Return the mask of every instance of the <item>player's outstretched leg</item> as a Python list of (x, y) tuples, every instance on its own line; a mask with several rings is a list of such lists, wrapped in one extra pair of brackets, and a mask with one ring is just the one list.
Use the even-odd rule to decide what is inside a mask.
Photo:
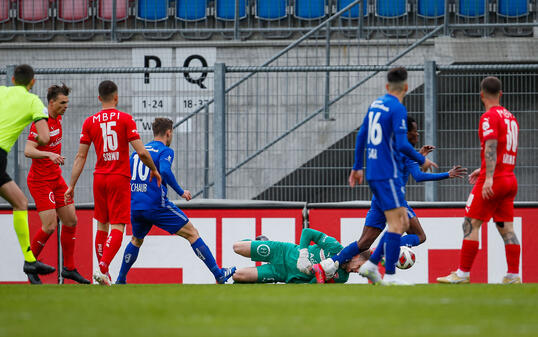
[(213, 255), (208, 247), (200, 236), (197, 230), (189, 220), (176, 234), (183, 237), (189, 241), (194, 252), (204, 263), (214, 276), (218, 284), (222, 284), (226, 282), (232, 276), (236, 269), (235, 267), (229, 268), (220, 268), (217, 264)]
[(126, 284), (126, 278), (129, 271), (137, 259), (140, 248), (142, 243), (143, 243), (143, 239), (138, 239), (133, 236), (131, 242), (127, 246), (125, 250), (120, 271), (117, 279), (115, 283), (118, 284)]

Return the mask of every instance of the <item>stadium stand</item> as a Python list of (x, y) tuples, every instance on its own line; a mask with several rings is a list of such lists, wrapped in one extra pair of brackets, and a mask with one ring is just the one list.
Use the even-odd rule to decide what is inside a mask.
[(49, 0), (18, 0), (18, 20), (23, 22), (32, 23), (37, 23), (45, 21), (49, 19)]
[(80, 22), (89, 19), (89, 0), (60, 0), (57, 2), (58, 14), (58, 20), (71, 23)]
[[(343, 19), (344, 18), (351, 18), (355, 19), (359, 18), (359, 13), (360, 9), (359, 5), (355, 5), (348, 11), (342, 14)], [(352, 0), (338, 0), (337, 3), (337, 11), (341, 10), (352, 3), (354, 1)], [(367, 2), (366, 0), (362, 2), (363, 11), (363, 15), (366, 17), (369, 15), (368, 10)]]
[(287, 15), (286, 9), (287, 7), (287, 0), (257, 0), (256, 7), (256, 15), (259, 19), (264, 20), (277, 20), (285, 18)]
[[(529, 9), (529, 0), (499, 0), (497, 8), (497, 14), (500, 20), (506, 22), (518, 22), (523, 19), (526, 20), (530, 14)], [(527, 36), (532, 35), (532, 30), (527, 28), (513, 27), (515, 28), (508, 27), (504, 27), (503, 30), (504, 34), (511, 36)]]
[(196, 21), (203, 20), (207, 18), (207, 14), (208, 0), (176, 0), (176, 19), (184, 21)]
[[(235, 0), (215, 0), (216, 6), (216, 19), (226, 21), (233, 21), (235, 17)], [(247, 17), (247, 0), (239, 0), (239, 19), (243, 19)]]
[(417, 9), (417, 15), (421, 17), (431, 19), (440, 18), (445, 15), (445, 0), (418, 0)]

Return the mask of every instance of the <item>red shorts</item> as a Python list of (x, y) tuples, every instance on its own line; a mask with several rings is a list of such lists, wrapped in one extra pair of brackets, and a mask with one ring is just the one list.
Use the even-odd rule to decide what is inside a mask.
[(130, 177), (115, 175), (95, 174), (93, 183), (94, 203), (94, 218), (101, 223), (120, 224), (126, 224), (130, 223), (130, 201), (131, 197), (130, 184)]
[(513, 222), (514, 206), (514, 200), (517, 193), (517, 181), (515, 176), (504, 176), (500, 177), (494, 178), (493, 187), (494, 197), (485, 201), (482, 197), (482, 189), (484, 181), (477, 182), (468, 198), (465, 210), (465, 216), (471, 218), (477, 219), (486, 222), (493, 218), (495, 222)]
[(73, 203), (73, 199), (69, 202), (65, 202), (64, 194), (68, 188), (62, 176), (60, 176), (55, 180), (42, 180), (28, 179), (27, 182), (29, 190), (35, 202), (36, 206), (38, 212), (54, 209), (57, 209)]

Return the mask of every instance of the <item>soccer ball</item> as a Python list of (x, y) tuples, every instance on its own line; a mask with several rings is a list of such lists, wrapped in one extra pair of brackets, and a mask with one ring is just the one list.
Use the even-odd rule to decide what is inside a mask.
[(400, 253), (399, 258), (396, 265), (399, 269), (408, 269), (412, 267), (414, 265), (416, 258), (414, 251), (410, 248), (406, 246), (401, 246), (400, 249)]

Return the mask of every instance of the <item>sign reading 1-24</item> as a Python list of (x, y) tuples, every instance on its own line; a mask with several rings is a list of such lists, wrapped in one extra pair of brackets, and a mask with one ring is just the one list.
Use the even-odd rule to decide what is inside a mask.
[(162, 99), (158, 100), (155, 99), (151, 100), (143, 99), (141, 103), (142, 103), (142, 107), (145, 109), (162, 109), (163, 107), (163, 101)]

